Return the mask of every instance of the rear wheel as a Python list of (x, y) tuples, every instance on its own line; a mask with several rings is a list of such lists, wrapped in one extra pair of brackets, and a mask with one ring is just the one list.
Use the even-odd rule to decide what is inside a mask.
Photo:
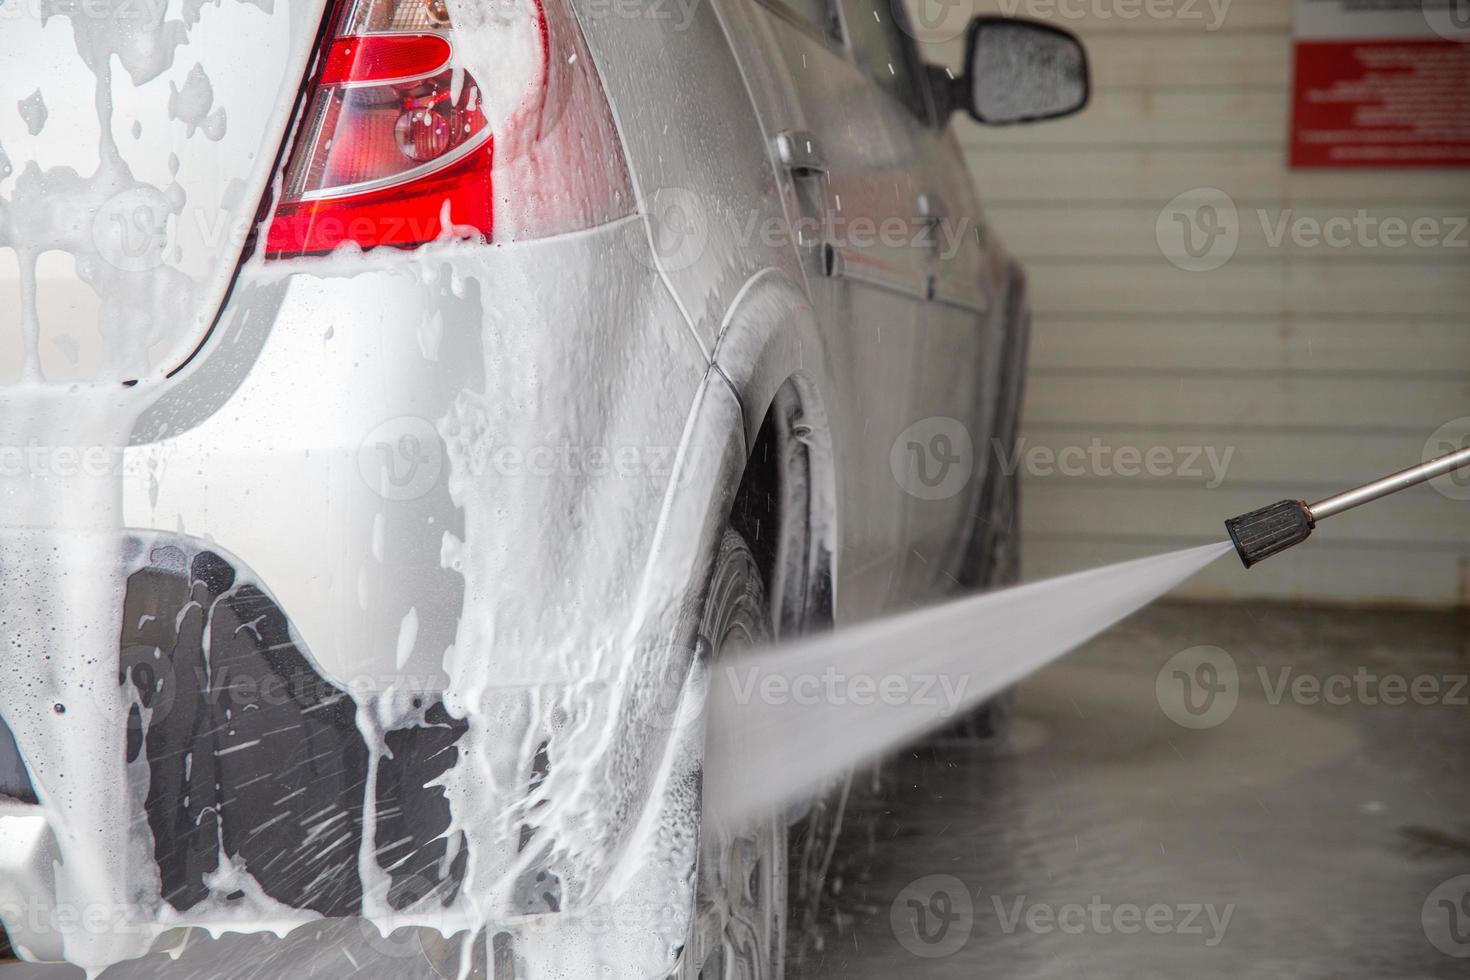
[[(787, 908), (787, 826), (779, 815), (755, 827), (730, 831), (706, 811), (702, 820), (694, 931), (681, 962), (679, 980), (783, 980)], [(712, 661), (771, 641), (770, 613), (760, 570), (745, 540), (737, 533), (728, 529), (721, 540), (699, 633), (710, 643)]]

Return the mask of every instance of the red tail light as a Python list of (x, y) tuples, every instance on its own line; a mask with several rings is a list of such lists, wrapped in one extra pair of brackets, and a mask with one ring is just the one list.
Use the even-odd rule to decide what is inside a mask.
[[(266, 255), (271, 258), (326, 253), (349, 241), (365, 249), (383, 245), (411, 247), (446, 236), (502, 240), (531, 237), (595, 225), (630, 212), (632, 195), (608, 108), (567, 0), (526, 0), (497, 6), (495, 19), (470, 17), (474, 24), (453, 24), (457, 4), (440, 0), (339, 0), (328, 14), (330, 26), (283, 177), (280, 198), (267, 234)], [(572, 172), (583, 161), (587, 144), (602, 147), (596, 171)]]

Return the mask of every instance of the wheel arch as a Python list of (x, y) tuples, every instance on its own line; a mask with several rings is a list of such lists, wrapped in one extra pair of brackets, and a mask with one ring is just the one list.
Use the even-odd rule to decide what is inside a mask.
[(731, 521), (750, 543), (764, 574), (778, 640), (833, 624), (837, 544), (836, 474), (830, 423), (824, 397), (824, 360), (813, 309), (804, 292), (780, 271), (769, 268), (746, 282), (723, 322), (713, 354), (714, 367), (729, 383), (741, 405), (748, 451), (731, 512)]

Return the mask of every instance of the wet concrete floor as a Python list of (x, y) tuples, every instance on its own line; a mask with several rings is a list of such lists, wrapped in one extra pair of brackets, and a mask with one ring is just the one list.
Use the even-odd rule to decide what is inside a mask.
[(794, 980), (962, 978), (1136, 980), (1159, 977), (1324, 980), (1470, 977), (1470, 614), (1173, 603), (1146, 610), (1020, 686), (1005, 733), (989, 741), (951, 739), (910, 751), (857, 781), (834, 859), (837, 891), (820, 909), (820, 948), (792, 966)]

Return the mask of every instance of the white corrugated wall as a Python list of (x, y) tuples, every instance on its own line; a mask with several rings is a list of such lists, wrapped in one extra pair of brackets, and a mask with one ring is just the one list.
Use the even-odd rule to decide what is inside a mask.
[[(1029, 268), (1035, 322), (1022, 458), (1026, 575), (1033, 578), (1223, 538), (1222, 519), (1289, 496), (1314, 499), (1418, 461), (1437, 429), (1458, 441), (1470, 428), (1470, 170), (1291, 171), (1286, 165), (1292, 62), (1290, 0), (1233, 0), (1219, 22), (1206, 0), (1174, 0), (1174, 16), (1120, 18), (1143, 5), (1126, 0), (1004, 0), (1005, 13), (1048, 20), (1079, 33), (1091, 52), (1095, 89), (1092, 107), (1075, 119), (1010, 129), (983, 128), (964, 118), (956, 124), (991, 221)], [(1189, 594), (1448, 604), (1470, 602), (1470, 483), (1417, 490), (1332, 520), (1307, 545), (1245, 573), (1233, 562), (1221, 562), (1186, 588)], [(1200, 187), (1223, 191), (1237, 208), (1239, 243), (1228, 263), (1211, 271), (1196, 271), (1156, 228), (1171, 198)], [(1354, 218), (1361, 209), (1371, 221), (1431, 219), (1434, 243), (1388, 248), (1382, 235), (1354, 231), (1343, 248), (1311, 243), (1311, 219)], [(958, 66), (962, 40), (926, 45), (932, 61)], [(1304, 233), (1307, 247), (1276, 237), (1283, 221)], [(1000, 12), (1003, 0), (978, 0), (976, 12)], [(1065, 452), (1065, 474), (1051, 455)]]

